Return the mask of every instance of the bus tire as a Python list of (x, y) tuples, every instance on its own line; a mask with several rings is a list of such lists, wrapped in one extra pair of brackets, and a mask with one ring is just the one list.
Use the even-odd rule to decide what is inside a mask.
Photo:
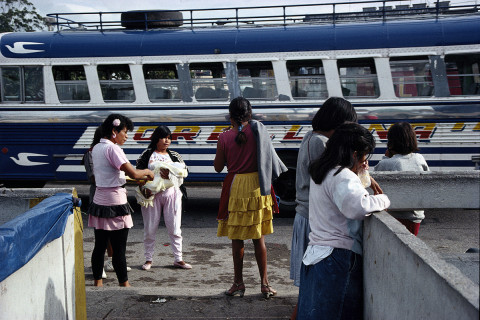
[(178, 11), (128, 11), (121, 14), (121, 25), (127, 29), (140, 29), (151, 28), (174, 27), (178, 27), (183, 25), (183, 16), (182, 12)]
[(296, 179), (296, 170), (290, 167), (289, 170), (283, 173), (272, 183), (276, 196), (280, 198), (279, 205), (280, 215), (285, 217), (293, 215), (293, 217), (295, 213), (296, 201), (295, 203), (296, 195), (295, 181)]

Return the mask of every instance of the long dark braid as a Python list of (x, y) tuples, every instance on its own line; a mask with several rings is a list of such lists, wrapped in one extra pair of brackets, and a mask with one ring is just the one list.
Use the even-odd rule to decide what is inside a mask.
[(243, 145), (247, 142), (247, 138), (246, 134), (242, 131), (243, 125), (242, 127), (242, 122), (249, 121), (252, 116), (252, 110), (250, 102), (246, 99), (242, 97), (237, 97), (230, 102), (229, 109), (230, 117), (238, 126), (238, 133), (234, 141), (239, 145)]

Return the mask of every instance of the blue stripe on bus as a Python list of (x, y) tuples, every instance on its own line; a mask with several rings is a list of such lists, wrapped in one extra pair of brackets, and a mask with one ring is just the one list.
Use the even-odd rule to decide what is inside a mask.
[[(480, 44), (480, 17), (476, 15), (464, 17), (458, 16), (444, 19), (414, 20), (365, 23), (304, 25), (299, 25), (282, 27), (202, 29), (191, 30), (187, 29), (179, 30), (152, 30), (112, 31), (102, 32), (98, 31), (52, 32), (30, 32), (5, 34), (0, 40), (1, 52), (7, 58), (52, 58), (138, 56), (213, 55), (217, 49), (223, 54), (261, 53), (276, 52), (342, 50), (411, 47), (425, 47), (432, 46)], [(29, 48), (43, 51), (25, 54), (12, 53), (5, 45), (13, 47), (15, 42), (31, 42), (42, 43)]]

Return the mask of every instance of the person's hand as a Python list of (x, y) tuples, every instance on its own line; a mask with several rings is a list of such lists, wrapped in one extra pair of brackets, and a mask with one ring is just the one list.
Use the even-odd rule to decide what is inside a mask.
[(383, 194), (383, 190), (382, 190), (377, 182), (376, 182), (370, 175), (371, 183), (370, 187), (374, 193), (374, 195)]
[(165, 179), (169, 179), (169, 170), (165, 168), (161, 168), (163, 169), (160, 169), (160, 174), (161, 178)]
[(146, 179), (144, 180), (151, 181), (154, 179), (154, 175), (153, 171), (149, 170), (150, 169), (145, 169), (145, 175)]
[(367, 159), (362, 165), (362, 169), (367, 171), (369, 170), (369, 166), (368, 161)]
[(151, 190), (147, 188), (141, 188), (141, 192), (145, 198), (149, 198), (152, 194)]

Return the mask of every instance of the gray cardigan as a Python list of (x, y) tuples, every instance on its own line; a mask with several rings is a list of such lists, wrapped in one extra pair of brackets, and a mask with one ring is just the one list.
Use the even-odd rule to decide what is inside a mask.
[[(419, 172), (424, 171), (429, 171), (429, 168), (424, 158), (421, 154), (415, 153), (411, 153), (406, 155), (396, 154), (390, 158), (384, 156), (380, 162), (375, 166), (375, 171), (415, 171)], [(394, 217), (398, 219), (406, 219), (412, 221), (416, 223), (420, 223), (425, 217), (423, 210), (401, 211), (389, 210), (389, 213)], [(400, 192), (402, 190), (397, 190)]]
[(271, 194), (271, 187), (272, 181), (278, 177), (283, 172), (287, 171), (287, 167), (283, 163), (278, 156), (272, 144), (270, 136), (266, 128), (262, 123), (252, 119), (249, 123), (255, 136), (257, 144), (257, 154), (258, 168), (259, 182), (262, 196)]

